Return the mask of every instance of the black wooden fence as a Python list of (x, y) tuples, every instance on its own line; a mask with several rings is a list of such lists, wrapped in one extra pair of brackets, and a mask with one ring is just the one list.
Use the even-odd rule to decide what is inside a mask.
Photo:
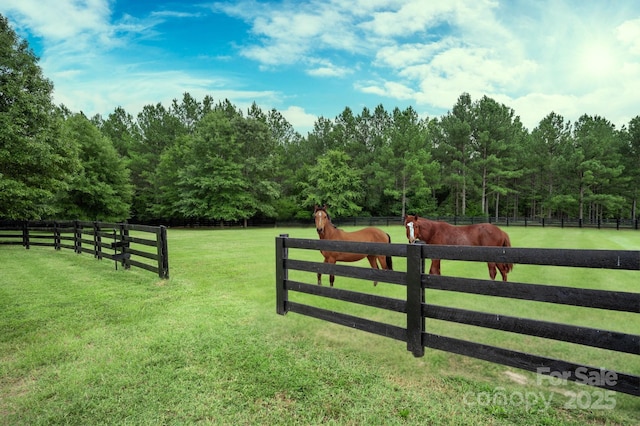
[[(500, 226), (547, 227), (574, 228), (611, 229), (624, 230), (622, 229), (635, 230), (640, 230), (640, 219), (622, 219), (618, 218), (610, 219), (598, 219), (590, 220), (575, 218), (538, 218), (499, 216), (501, 217), (487, 216), (424, 216), (431, 220), (443, 221), (455, 225), (464, 225), (482, 223), (491, 223)], [(336, 226), (353, 226), (357, 227), (403, 225), (403, 221), (402, 217), (397, 216), (393, 217), (366, 217), (336, 218), (333, 221)]]
[[(561, 371), (565, 379), (640, 397), (640, 376), (536, 355), (430, 333), (426, 324), (427, 318), (476, 326), (567, 342), (640, 356), (640, 335), (631, 334), (433, 305), (425, 303), (425, 289), (441, 290), (625, 312), (640, 313), (640, 293), (597, 290), (549, 285), (494, 281), (424, 274), (424, 263), (427, 258), (522, 264), (546, 265), (640, 271), (640, 251), (543, 249), (527, 248), (476, 247), (367, 243), (289, 238), (285, 235), (276, 238), (276, 287), (277, 313), (283, 315), (290, 311), (407, 342), (407, 349), (417, 357), (423, 356), (425, 347), (446, 351), (552, 376)], [(406, 258), (406, 272), (371, 269), (343, 264), (328, 264), (289, 258), (289, 249), (325, 250), (375, 254)], [(406, 286), (406, 300), (398, 299), (290, 280), (288, 272), (293, 270), (335, 275)], [(292, 301), (288, 298), (290, 292), (302, 293), (384, 309), (406, 315), (406, 328)], [(599, 380), (585, 381), (585, 377), (615, 377), (615, 380)]]
[(0, 222), (0, 244), (8, 244), (21, 245), (28, 249), (32, 246), (49, 246), (59, 250), (63, 248), (73, 250), (77, 253), (88, 253), (99, 259), (107, 258), (114, 261), (116, 266), (120, 263), (126, 270), (132, 266), (158, 273), (159, 277), (164, 279), (169, 278), (168, 249), (166, 227), (128, 224), (79, 221), (23, 221)]

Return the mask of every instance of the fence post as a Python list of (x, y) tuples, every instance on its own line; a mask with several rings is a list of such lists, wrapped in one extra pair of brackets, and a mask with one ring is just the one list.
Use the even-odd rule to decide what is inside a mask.
[(60, 232), (59, 225), (57, 221), (54, 221), (53, 225), (54, 227), (54, 248), (55, 250), (59, 250), (61, 249), (60, 244)]
[(130, 265), (129, 258), (127, 251), (129, 245), (128, 242), (129, 230), (125, 228), (125, 224), (119, 224), (120, 232), (120, 240), (122, 244), (121, 249), (122, 258), (121, 263), (124, 269), (130, 269)]
[(24, 220), (22, 224), (22, 239), (23, 245), (26, 249), (30, 249), (29, 234), (28, 221)]
[(285, 246), (285, 239), (288, 238), (288, 234), (279, 234), (281, 235), (275, 239), (276, 245), (276, 310), (278, 315), (285, 315), (288, 311), (288, 292), (286, 288), (286, 281), (288, 278), (288, 272), (284, 265), (285, 261), (288, 257), (288, 250)]
[(80, 225), (78, 220), (74, 220), (74, 251), (79, 254), (82, 252), (82, 243), (81, 238), (82, 238)]
[(422, 248), (422, 244), (411, 244), (407, 246), (407, 270), (406, 274), (407, 280), (406, 287), (407, 294), (406, 298), (407, 320), (407, 350), (412, 352), (415, 357), (420, 357), (424, 356), (424, 347), (422, 344), (422, 335), (425, 330), (425, 320), (422, 314), (422, 306), (424, 302), (424, 291), (422, 287), (421, 278), (423, 269)]
[(160, 226), (157, 236), (158, 267), (159, 277), (163, 279), (169, 279), (168, 249), (167, 232), (166, 226)]
[(94, 258), (96, 258), (100, 260), (102, 259), (101, 247), (100, 226), (99, 222), (94, 220), (93, 225), (93, 234), (94, 254)]

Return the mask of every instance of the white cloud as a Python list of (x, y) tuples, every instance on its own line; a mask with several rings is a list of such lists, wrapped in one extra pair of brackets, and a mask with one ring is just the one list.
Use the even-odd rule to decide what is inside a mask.
[(200, 101), (206, 96), (215, 95), (216, 99), (230, 99), (239, 109), (247, 110), (253, 102), (263, 105), (268, 109), (281, 102), (281, 95), (275, 91), (239, 90), (230, 89), (230, 82), (216, 77), (198, 76), (185, 71), (129, 72), (125, 69), (111, 69), (111, 75), (102, 77), (99, 86), (92, 80), (81, 80), (74, 74), (53, 76), (56, 82), (53, 96), (55, 104), (63, 104), (73, 111), (82, 111), (87, 115), (99, 114), (106, 116), (118, 106), (121, 106), (134, 115), (142, 111), (144, 106), (160, 103), (166, 106), (170, 105), (172, 100), (187, 92)]
[(397, 82), (387, 81), (380, 83), (373, 83), (366, 85), (357, 86), (362, 92), (386, 97), (394, 99), (407, 100), (415, 99), (415, 94), (414, 90), (407, 86)]
[(428, 63), (437, 54), (452, 46), (452, 40), (448, 38), (432, 43), (408, 43), (399, 45), (397, 44), (381, 47), (376, 53), (374, 64), (382, 67), (387, 66), (396, 69), (402, 69), (410, 65)]
[(377, 35), (385, 38), (402, 37), (418, 32), (424, 32), (437, 23), (449, 19), (453, 17), (457, 6), (457, 2), (449, 0), (434, 0), (427, 2), (414, 0), (405, 2), (398, 9), (385, 10), (373, 13), (373, 18), (369, 21), (360, 24), (361, 28), (371, 31)]
[(635, 55), (640, 55), (640, 18), (632, 20), (626, 21), (620, 25), (616, 29), (616, 33), (617, 39), (628, 46), (629, 46), (629, 52)]
[(353, 73), (353, 69), (344, 67), (337, 66), (330, 61), (323, 59), (318, 59), (312, 58), (308, 60), (308, 68), (306, 72), (309, 75), (317, 77), (343, 77)]
[(305, 130), (310, 131), (313, 127), (318, 117), (317, 115), (310, 114), (306, 112), (304, 108), (297, 106), (290, 106), (287, 108), (279, 111), (294, 128), (301, 132)]
[(52, 2), (37, 0), (3, 0), (4, 8), (15, 13), (19, 17), (18, 22), (19, 27), (27, 27), (34, 32), (37, 36), (56, 41), (69, 39), (87, 31), (94, 33), (108, 30), (108, 22), (110, 14), (109, 0), (87, 0), (80, 2), (72, 0), (59, 0)]
[(307, 70), (307, 74), (316, 77), (341, 77), (351, 72), (349, 69), (332, 66), (322, 66)]

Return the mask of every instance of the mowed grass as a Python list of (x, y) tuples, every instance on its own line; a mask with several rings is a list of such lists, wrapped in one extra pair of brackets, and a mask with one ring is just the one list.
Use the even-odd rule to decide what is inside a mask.
[[(568, 391), (597, 399), (599, 390), (571, 384), (551, 384), (523, 371), (430, 349), (423, 358), (414, 358), (401, 342), (294, 314), (280, 316), (275, 313), (275, 237), (281, 233), (300, 238), (318, 238), (313, 227), (279, 229), (169, 230), (170, 280), (159, 280), (153, 273), (137, 269), (116, 271), (113, 262), (49, 248), (0, 246), (0, 424), (8, 424), (324, 424), (632, 424), (640, 422), (640, 398), (613, 393), (615, 406), (604, 410), (582, 399), (574, 409)], [(638, 334), (638, 315), (434, 291), (427, 293), (427, 303), (575, 324)], [(558, 358), (640, 374), (640, 357), (434, 321), (427, 321), (428, 331)], [(634, 231), (522, 228), (507, 228), (514, 246), (640, 250), (640, 233)], [(587, 270), (517, 265), (509, 278), (515, 281), (638, 292), (639, 272)], [(295, 298), (337, 310), (403, 325), (401, 315), (291, 294)], [(336, 277), (336, 286), (403, 298), (403, 287)], [(443, 274), (487, 278), (486, 264), (443, 261)], [(386, 227), (394, 243), (406, 242), (403, 227)], [(290, 255), (321, 262), (320, 252), (299, 250)], [(404, 270), (404, 259), (394, 259), (394, 269)], [(314, 284), (315, 276), (303, 273), (301, 279)]]

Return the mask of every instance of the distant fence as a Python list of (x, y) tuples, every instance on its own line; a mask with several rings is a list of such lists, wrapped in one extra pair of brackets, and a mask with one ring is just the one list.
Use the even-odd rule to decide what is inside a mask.
[[(505, 217), (483, 216), (479, 217), (465, 216), (434, 216), (426, 215), (423, 217), (433, 220), (443, 221), (455, 225), (463, 225), (479, 223), (491, 223), (500, 226), (548, 227), (573, 228), (616, 229), (627, 229), (640, 230), (640, 224), (638, 219), (607, 219), (589, 220), (574, 218), (547, 218)], [(380, 226), (403, 225), (402, 217), (355, 217), (353, 218), (339, 218), (333, 220), (334, 224), (342, 226)]]
[(132, 266), (158, 273), (159, 278), (169, 278), (169, 272), (167, 237), (166, 227), (162, 226), (155, 227), (151, 226), (120, 223), (112, 223), (77, 221), (14, 221), (10, 222), (0, 222), (0, 245), (4, 244), (21, 245), (28, 249), (32, 246), (49, 246), (59, 250), (63, 248), (73, 250), (77, 253), (88, 253), (99, 259), (106, 258), (115, 261), (116, 269), (119, 262), (126, 270)]
[[(426, 319), (434, 319), (567, 342), (640, 356), (640, 336), (618, 332), (434, 305), (425, 303), (425, 289), (440, 290), (624, 312), (640, 314), (640, 293), (597, 290), (550, 285), (503, 282), (424, 274), (424, 263), (426, 258), (435, 258), (472, 261), (562, 266), (640, 271), (640, 251), (542, 249), (528, 248), (478, 247), (367, 243), (289, 238), (284, 235), (276, 238), (276, 293), (277, 313), (282, 315), (293, 312), (406, 342), (408, 350), (418, 357), (424, 356), (424, 347), (437, 349), (556, 377), (560, 371), (565, 379), (640, 397), (640, 376), (565, 361), (430, 333), (426, 325)], [(293, 259), (289, 257), (289, 249), (344, 251), (406, 258), (406, 272), (382, 270)], [(302, 271), (362, 279), (406, 286), (405, 300), (289, 280), (289, 271)], [(290, 293), (307, 294), (335, 300), (365, 305), (406, 315), (406, 328), (329, 310), (290, 300)], [(616, 380), (597, 380), (604, 377)]]
[[(631, 229), (640, 230), (640, 223), (638, 219), (606, 219), (590, 220), (574, 218), (539, 218), (496, 216), (441, 216), (425, 215), (424, 217), (429, 219), (443, 221), (456, 225), (461, 225), (477, 223), (491, 223), (501, 226), (547, 227), (576, 228)], [(157, 225), (161, 224), (170, 227), (197, 228), (229, 228), (252, 227), (312, 227), (311, 212), (308, 219), (293, 219), (283, 220), (271, 218), (251, 218), (244, 220), (225, 221), (205, 218), (173, 218), (158, 219), (141, 222), (147, 225)], [(334, 218), (333, 223), (340, 226), (380, 226), (403, 225), (402, 216), (377, 216), (375, 217), (360, 217)]]

